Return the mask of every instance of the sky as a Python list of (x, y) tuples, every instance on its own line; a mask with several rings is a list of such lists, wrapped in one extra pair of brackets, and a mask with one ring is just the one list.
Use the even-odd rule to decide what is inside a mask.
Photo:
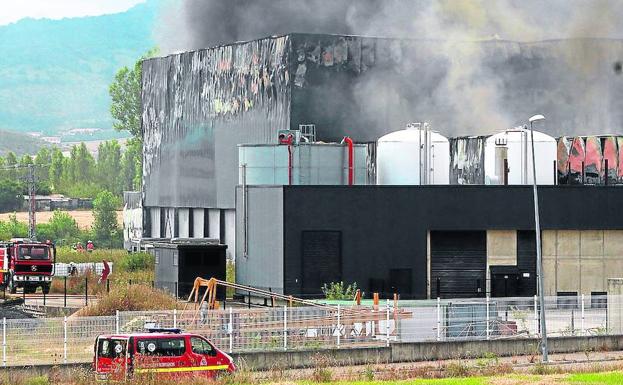
[(67, 17), (95, 16), (105, 14), (124, 12), (136, 4), (145, 2), (147, 0), (0, 0), (0, 25), (4, 25), (12, 23), (24, 18), (40, 18), (61, 19)]

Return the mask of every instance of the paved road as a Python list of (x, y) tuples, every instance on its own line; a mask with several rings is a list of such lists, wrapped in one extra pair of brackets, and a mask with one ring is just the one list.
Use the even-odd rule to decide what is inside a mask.
[(42, 294), (26, 294), (25, 299), (25, 305), (36, 306), (62, 307), (79, 308), (85, 306), (87, 303), (90, 304), (97, 302), (97, 297), (93, 296), (89, 296), (87, 300), (84, 295), (66, 295), (66, 300), (63, 294), (50, 294), (45, 296)]

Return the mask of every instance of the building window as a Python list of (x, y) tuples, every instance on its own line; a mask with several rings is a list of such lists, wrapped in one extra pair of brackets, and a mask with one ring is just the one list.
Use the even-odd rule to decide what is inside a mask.
[(178, 266), (179, 260), (178, 261), (179, 257), (179, 252), (175, 251), (173, 254), (173, 266)]
[(591, 308), (598, 308), (603, 309), (607, 308), (607, 292), (591, 292), (591, 302), (590, 304)]
[(578, 309), (578, 296), (577, 292), (557, 292), (557, 309)]

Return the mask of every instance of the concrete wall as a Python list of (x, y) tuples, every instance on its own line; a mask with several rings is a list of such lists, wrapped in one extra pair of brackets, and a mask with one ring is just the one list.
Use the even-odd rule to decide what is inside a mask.
[[(279, 368), (303, 368), (313, 366), (318, 355), (329, 357), (334, 365), (361, 365), (379, 363), (392, 363), (475, 358), (479, 358), (490, 352), (498, 356), (529, 355), (538, 355), (538, 340), (532, 339), (507, 339), (509, 340), (437, 342), (411, 343), (394, 343), (387, 347), (343, 349), (276, 351), (233, 354), (234, 359), (239, 365), (244, 361), (244, 367), (250, 370), (269, 370)], [(588, 337), (559, 337), (547, 339), (550, 353), (568, 353), (598, 351), (616, 351), (623, 350), (623, 336), (592, 336)], [(51, 364), (26, 368), (30, 373), (47, 373), (52, 368)], [(86, 367), (88, 370), (90, 363), (57, 365), (64, 368)], [(17, 370), (16, 366), (10, 370)]]
[(486, 287), (487, 293), (491, 293), (490, 272), (489, 266), (517, 266), (517, 232), (514, 230), (487, 230), (487, 262), (486, 271), (487, 285)]
[(613, 279), (608, 279), (608, 296), (607, 300), (608, 306), (607, 310), (608, 326), (608, 332), (619, 334), (623, 333), (623, 278), (615, 278)]
[(543, 234), (543, 255), (545, 286), (545, 295), (554, 295), (558, 292), (576, 292), (580, 294), (589, 295), (593, 292), (607, 292), (607, 278), (623, 277), (623, 230), (545, 230)]

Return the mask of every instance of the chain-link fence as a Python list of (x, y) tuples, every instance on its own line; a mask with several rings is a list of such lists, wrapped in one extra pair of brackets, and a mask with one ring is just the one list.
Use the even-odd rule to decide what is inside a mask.
[[(355, 306), (279, 307), (230, 308), (207, 311), (188, 303), (188, 309), (141, 312), (118, 312), (115, 316), (51, 318), (12, 320), (2, 319), (2, 361), (5, 366), (91, 361), (93, 355), (93, 343), (98, 334), (119, 334), (144, 330), (146, 325), (176, 328), (203, 335), (225, 351), (233, 352), (385, 346), (395, 341), (404, 342), (501, 339), (506, 338), (540, 338), (538, 297), (531, 298), (494, 298), (412, 301), (386, 302), (377, 307)], [(545, 298), (547, 336), (579, 336), (623, 334), (623, 296), (561, 296)]]

